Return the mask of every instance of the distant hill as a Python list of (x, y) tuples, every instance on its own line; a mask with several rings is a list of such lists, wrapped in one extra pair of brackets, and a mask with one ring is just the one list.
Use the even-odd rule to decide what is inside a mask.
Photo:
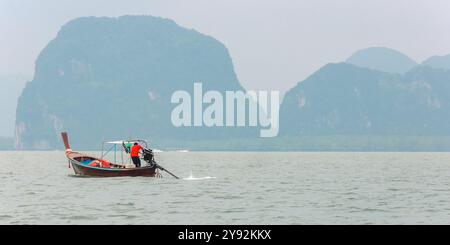
[[(285, 95), (280, 109), (280, 135), (276, 138), (258, 138), (258, 129), (245, 127), (173, 127), (169, 117), (175, 105), (170, 103), (171, 94), (178, 89), (192, 92), (194, 82), (203, 82), (203, 90), (244, 90), (235, 74), (231, 58), (225, 46), (215, 39), (193, 30), (181, 27), (171, 20), (149, 16), (124, 16), (119, 18), (93, 17), (75, 19), (62, 27), (55, 39), (49, 42), (37, 59), (34, 77), (25, 87), (17, 103), (15, 149), (62, 149), (59, 135), (60, 131), (69, 131), (73, 149), (97, 149), (103, 140), (137, 137), (149, 139), (152, 146), (169, 149), (174, 147), (198, 150), (426, 150), (450, 150), (450, 70), (433, 68), (445, 68), (446, 58), (431, 58), (420, 66), (408, 57), (394, 50), (385, 48), (370, 48), (358, 51), (344, 63), (326, 65), (288, 91)], [(0, 149), (7, 149), (13, 139), (0, 139)]]
[(223, 139), (235, 137), (242, 137), (253, 132), (257, 135), (257, 130), (242, 128), (174, 127), (171, 122), (171, 111), (176, 105), (170, 103), (171, 94), (177, 90), (193, 91), (193, 82), (203, 82), (203, 90), (244, 90), (236, 76), (230, 56), (225, 46), (214, 38), (202, 34), (194, 30), (181, 27), (171, 20), (149, 16), (124, 16), (119, 18), (95, 17), (78, 18), (64, 25), (53, 40), (42, 51), (37, 59), (34, 77), (26, 86), (18, 101), (16, 124), (16, 140), (15, 144), (17, 149), (53, 149), (62, 147), (58, 133), (63, 130), (69, 131), (74, 149), (99, 147), (102, 140), (130, 137), (141, 137), (156, 142), (160, 139), (188, 140), (192, 139)]
[(450, 55), (447, 55), (443, 56), (433, 56), (422, 62), (422, 65), (429, 66), (433, 68), (440, 69), (445, 69), (450, 70)]
[(357, 135), (450, 136), (450, 71), (436, 70), (429, 67), (417, 67), (403, 75), (381, 72), (344, 63), (328, 64), (286, 93), (280, 110), (281, 134), (290, 136), (321, 135), (342, 135), (353, 136)]
[(410, 70), (418, 64), (413, 60), (404, 54), (395, 50), (387, 48), (381, 47), (372, 47), (357, 51), (345, 61), (356, 66), (373, 69), (385, 72), (394, 73), (404, 73)]

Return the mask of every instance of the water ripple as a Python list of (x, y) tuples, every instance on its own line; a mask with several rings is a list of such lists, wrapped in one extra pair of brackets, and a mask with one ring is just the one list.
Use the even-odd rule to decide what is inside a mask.
[[(67, 167), (63, 152), (0, 152), (1, 186), (0, 224), (450, 224), (450, 191), (448, 187), (450, 183), (450, 153), (268, 153), (224, 152), (158, 153), (158, 161), (179, 176), (191, 176), (195, 181), (176, 180), (166, 175), (163, 179), (145, 178), (89, 178), (76, 176)], [(40, 168), (28, 168), (30, 162)], [(200, 176), (216, 176), (204, 179)]]

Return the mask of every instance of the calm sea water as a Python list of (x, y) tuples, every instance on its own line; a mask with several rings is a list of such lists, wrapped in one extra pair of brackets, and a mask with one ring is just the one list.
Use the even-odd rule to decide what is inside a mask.
[[(50, 152), (0, 152), (0, 224), (450, 224), (450, 153), (254, 153), (232, 152), (168, 152), (156, 153), (159, 163), (176, 174), (187, 179), (177, 180), (166, 174), (162, 179), (139, 177), (111, 178), (82, 178), (73, 176), (72, 169), (68, 169), (64, 153), (60, 151)], [(188, 178), (192, 174), (195, 178)]]

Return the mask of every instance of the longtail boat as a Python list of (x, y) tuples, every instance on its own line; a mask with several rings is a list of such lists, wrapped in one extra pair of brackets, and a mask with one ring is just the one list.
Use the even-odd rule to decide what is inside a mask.
[[(176, 178), (178, 178), (156, 163), (154, 159), (152, 150), (148, 149), (146, 141), (142, 140), (129, 140), (104, 142), (102, 149), (102, 156), (98, 158), (82, 153), (74, 151), (70, 147), (68, 135), (66, 132), (62, 132), (61, 135), (65, 148), (65, 153), (69, 163), (69, 167), (72, 167), (76, 175), (84, 176), (103, 177), (141, 176), (150, 177), (162, 177), (158, 170), (162, 170), (167, 172)], [(121, 162), (117, 163), (117, 158), (116, 151), (118, 146), (128, 154), (127, 145), (130, 145), (136, 142), (144, 147), (142, 163), (146, 165), (140, 167), (136, 167), (132, 164), (126, 164), (123, 155), (123, 151), (121, 151)], [(114, 145), (107, 152), (107, 153), (114, 149), (114, 161), (109, 161), (102, 158), (105, 156), (104, 149), (105, 143)]]

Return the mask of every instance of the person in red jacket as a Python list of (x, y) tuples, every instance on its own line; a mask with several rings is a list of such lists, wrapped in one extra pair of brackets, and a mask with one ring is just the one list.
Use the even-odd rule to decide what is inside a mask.
[(139, 153), (140, 150), (144, 150), (143, 149), (142, 145), (141, 147), (136, 141), (133, 146), (131, 148), (130, 155), (133, 162), (136, 167), (140, 167), (141, 166), (140, 162)]

